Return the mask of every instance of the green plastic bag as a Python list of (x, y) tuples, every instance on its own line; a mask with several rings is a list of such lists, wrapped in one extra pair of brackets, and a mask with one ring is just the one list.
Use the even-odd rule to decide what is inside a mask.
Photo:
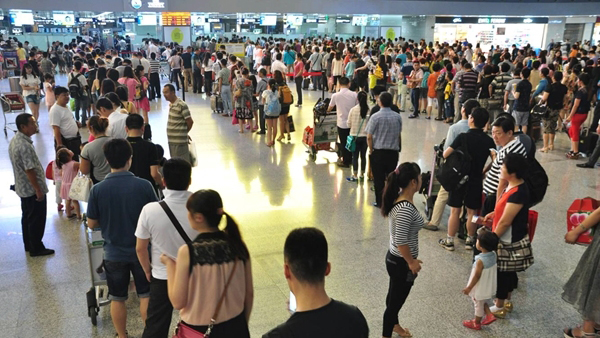
[(69, 102), (69, 105), (70, 109), (72, 112), (75, 111), (75, 99), (73, 98), (71, 98)]

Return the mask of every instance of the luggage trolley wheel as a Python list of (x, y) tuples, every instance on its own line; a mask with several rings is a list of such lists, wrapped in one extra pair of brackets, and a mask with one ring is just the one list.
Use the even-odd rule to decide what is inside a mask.
[(92, 286), (88, 292), (86, 294), (88, 310), (88, 315), (91, 319), (92, 324), (95, 326), (97, 325), (97, 316), (99, 312), (99, 309), (98, 304), (96, 298), (95, 288)]
[(310, 147), (309, 154), (309, 159), (314, 162), (316, 161), (317, 153), (316, 145), (315, 147), (314, 145)]

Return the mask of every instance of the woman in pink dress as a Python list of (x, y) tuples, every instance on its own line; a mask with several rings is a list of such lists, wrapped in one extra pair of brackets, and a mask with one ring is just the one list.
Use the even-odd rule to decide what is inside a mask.
[(142, 65), (141, 65), (136, 68), (135, 72), (135, 76), (141, 86), (139, 92), (139, 96), (137, 96), (137, 91), (134, 96), (135, 98), (135, 105), (138, 111), (138, 112), (142, 112), (144, 118), (145, 124), (149, 124), (149, 120), (148, 113), (150, 111), (150, 107), (149, 100), (147, 96), (147, 91), (149, 84), (149, 82), (144, 73), (144, 69)]
[[(62, 199), (66, 200), (65, 206), (67, 218), (71, 219), (76, 217), (81, 220), (81, 212), (79, 202), (75, 200), (71, 200), (69, 196), (71, 185), (79, 170), (79, 162), (73, 161), (73, 152), (66, 148), (60, 148), (57, 153), (55, 162), (57, 166), (62, 172), (61, 195)], [(75, 210), (75, 214), (71, 213)], [(70, 207), (73, 206), (73, 209)]]
[(123, 73), (123, 77), (122, 77), (118, 79), (118, 83), (127, 87), (128, 91), (128, 101), (133, 102), (135, 97), (136, 89), (138, 82), (135, 78), (134, 73), (132, 67), (128, 66), (126, 66)]

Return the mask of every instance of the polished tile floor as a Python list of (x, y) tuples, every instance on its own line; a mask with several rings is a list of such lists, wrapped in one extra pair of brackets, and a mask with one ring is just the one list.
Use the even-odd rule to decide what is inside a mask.
[[(336, 155), (319, 151), (316, 162), (310, 161), (301, 140), (304, 127), (312, 122), (312, 107), (321, 93), (307, 91), (303, 108), (291, 108), (297, 129), (291, 142), (279, 143), (272, 149), (264, 145), (263, 136), (248, 133), (240, 135), (229, 119), (212, 114), (206, 96), (189, 93), (187, 97), (195, 123), (191, 133), (198, 149), (199, 166), (193, 169), (192, 189), (211, 188), (221, 192), (227, 211), (238, 220), (252, 256), (255, 293), (254, 309), (250, 322), (252, 337), (258, 337), (287, 318), (286, 302), (289, 292), (282, 270), (284, 238), (295, 227), (313, 226), (323, 229), (329, 241), (332, 272), (326, 281), (327, 290), (332, 297), (358, 306), (367, 317), (372, 337), (380, 336), (388, 280), (384, 263), (388, 242), (388, 224), (371, 204), (374, 198), (369, 183), (355, 184), (345, 182), (350, 169), (340, 169), (334, 164)], [(435, 243), (445, 232), (420, 231), (420, 249), (423, 268), (400, 315), (400, 323), (410, 328), (415, 337), (562, 337), (561, 328), (579, 323), (578, 313), (560, 299), (561, 290), (583, 251), (583, 247), (566, 245), (563, 240), (566, 229), (566, 210), (573, 199), (587, 196), (598, 197), (599, 178), (597, 170), (576, 168), (573, 161), (564, 158), (568, 143), (566, 135), (560, 135), (554, 153), (537, 155), (552, 179), (545, 201), (535, 208), (540, 214), (536, 237), (533, 245), (536, 262), (527, 272), (520, 274), (520, 285), (514, 296), (515, 310), (508, 319), (498, 321), (477, 334), (461, 326), (461, 321), (473, 317), (472, 301), (461, 293), (467, 282), (471, 266), (471, 254), (460, 247), (453, 253), (444, 250)], [(7, 154), (8, 143), (13, 134), (10, 130), (7, 138), (0, 138), (0, 235), (0, 337), (112, 337), (114, 332), (107, 307), (102, 307), (97, 327), (93, 326), (87, 316), (85, 292), (91, 287), (83, 226), (57, 213), (50, 193), (45, 241), (47, 246), (56, 249), (56, 256), (31, 258), (24, 254), (20, 229), (20, 200), (8, 187), (13, 181), (12, 170)], [(417, 162), (424, 171), (431, 169), (432, 146), (446, 136), (447, 125), (426, 119), (408, 120), (404, 112), (403, 150), (399, 160)], [(42, 108), (39, 134), (32, 137), (42, 162), (46, 164), (53, 158), (52, 139), (46, 109)], [(166, 146), (165, 129), (168, 105), (164, 100), (153, 104), (150, 116), (155, 142)], [(140, 337), (143, 325), (137, 311), (137, 301), (132, 294), (129, 303), (128, 329), (132, 337)], [(423, 198), (419, 195), (415, 197), (418, 207), (423, 208)], [(8, 90), (8, 81), (2, 80), (0, 90)], [(66, 83), (65, 77), (58, 77), (58, 83)], [(447, 212), (442, 223), (444, 231)]]

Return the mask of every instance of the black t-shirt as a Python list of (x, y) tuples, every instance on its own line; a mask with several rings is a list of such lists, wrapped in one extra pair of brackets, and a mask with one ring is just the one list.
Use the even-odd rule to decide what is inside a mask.
[(183, 61), (183, 63), (184, 69), (188, 69), (192, 68), (192, 57), (191, 53), (187, 53), (187, 52), (181, 54), (181, 58)]
[[(361, 67), (365, 66), (365, 62), (361, 59), (359, 58), (355, 63), (355, 69), (361, 68)], [(364, 70), (360, 70), (356, 73), (359, 77), (363, 78), (368, 76), (368, 70), (366, 69)]]
[(332, 299), (328, 305), (315, 310), (294, 313), (286, 322), (280, 325), (269, 332), (263, 335), (263, 338), (328, 338), (334, 337), (355, 338), (365, 338), (369, 337), (369, 329), (365, 318), (358, 308)]
[(584, 89), (579, 89), (575, 94), (575, 99), (580, 99), (580, 102), (576, 112), (576, 114), (588, 114), (590, 109), (590, 103), (588, 99), (588, 95), (586, 90)]
[(529, 104), (530, 106), (530, 101), (532, 86), (528, 79), (523, 79), (518, 83), (516, 88), (516, 92), (519, 93), (519, 98), (516, 100), (514, 108), (516, 111), (523, 112), (528, 112), (530, 109)]
[(511, 225), (512, 239), (512, 243), (518, 242), (525, 237), (528, 233), (528, 214), (529, 210), (530, 196), (527, 184), (524, 183), (515, 188), (518, 190), (514, 192), (508, 197), (507, 203), (522, 204), (523, 206), (519, 211), (513, 220)]
[(155, 182), (151, 174), (150, 166), (155, 165), (159, 165), (159, 161), (156, 150), (156, 146), (151, 142), (142, 139), (142, 137), (128, 137), (127, 139), (131, 145), (133, 152), (132, 162), (129, 171), (133, 173), (136, 176), (148, 180), (155, 187)]
[(469, 181), (481, 181), (483, 177), (483, 169), (487, 160), (490, 156), (490, 149), (496, 149), (496, 146), (492, 138), (485, 133), (480, 129), (471, 129), (465, 133), (462, 133), (458, 135), (450, 146), (453, 149), (459, 149), (463, 151), (463, 139), (465, 139), (467, 148), (471, 158), (471, 169), (469, 173)]
[(490, 98), (490, 94), (489, 87), (495, 78), (495, 76), (484, 76), (477, 86), (478, 86), (479, 94), (478, 99), (483, 99)]
[[(381, 107), (378, 105), (376, 105), (372, 107), (370, 113), (371, 116), (376, 113), (380, 111)], [(397, 113), (400, 113), (400, 110), (397, 105), (393, 104), (392, 104), (390, 108), (393, 111)]]
[(568, 90), (566, 86), (559, 82), (554, 82), (550, 86), (546, 88), (545, 92), (549, 93), (547, 102), (548, 108), (555, 110), (563, 108), (563, 103), (564, 97), (567, 93)]

